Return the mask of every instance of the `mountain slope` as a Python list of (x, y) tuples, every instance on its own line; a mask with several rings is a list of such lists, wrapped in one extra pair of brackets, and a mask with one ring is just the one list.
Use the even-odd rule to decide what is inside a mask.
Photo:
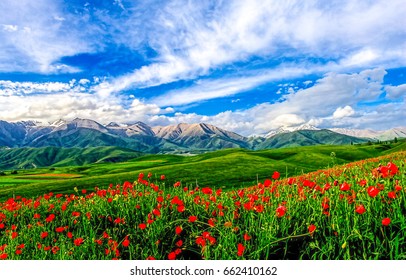
[(138, 157), (143, 154), (127, 149), (114, 147), (80, 148), (69, 148), (47, 147), (41, 148), (24, 148), (0, 149), (0, 170), (13, 169), (29, 169), (38, 167), (59, 166), (66, 166), (81, 165), (102, 162), (120, 162), (129, 160)]
[(255, 148), (258, 149), (278, 148), (287, 147), (293, 147), (306, 146), (326, 144), (333, 145), (339, 145), (355, 143), (361, 143), (366, 141), (366, 140), (346, 135), (341, 134), (328, 130), (297, 130), (299, 131), (287, 132), (278, 134), (266, 139)]

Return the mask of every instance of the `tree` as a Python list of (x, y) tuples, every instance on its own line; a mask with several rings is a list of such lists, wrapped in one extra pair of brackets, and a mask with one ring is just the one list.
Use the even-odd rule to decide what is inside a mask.
[(394, 143), (397, 143), (398, 141), (397, 137), (394, 138)]

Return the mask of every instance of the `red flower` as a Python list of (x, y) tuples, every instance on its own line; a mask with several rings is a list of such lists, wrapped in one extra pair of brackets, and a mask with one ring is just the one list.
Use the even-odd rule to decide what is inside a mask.
[(362, 214), (366, 212), (366, 211), (365, 207), (361, 204), (362, 205), (357, 206), (355, 210), (355, 212), (356, 212), (361, 215)]
[(4, 223), (0, 223), (0, 229), (4, 229), (5, 227)]
[(4, 253), (0, 255), (0, 259), (4, 259), (2, 260), (7, 259), (8, 255), (7, 253)]
[(42, 232), (41, 235), (42, 240), (43, 239), (47, 237), (48, 236), (48, 232)]
[(277, 180), (280, 178), (280, 173), (278, 171), (274, 171), (273, 176), (272, 174), (272, 179)]
[(272, 183), (273, 182), (269, 179), (266, 179), (264, 182), (264, 186), (267, 187), (269, 187)]
[(170, 254), (169, 252), (168, 259), (171, 260), (175, 260), (176, 258), (176, 253), (175, 252), (171, 252)]
[(286, 211), (286, 207), (281, 205), (276, 209), (276, 213), (277, 217), (283, 217), (285, 215)]
[(237, 246), (237, 255), (241, 257), (243, 255), (245, 248), (242, 243), (239, 243)]
[(379, 189), (375, 188), (374, 186), (370, 186), (369, 188), (368, 186), (367, 192), (370, 197), (376, 197), (379, 193), (380, 192)]
[(292, 185), (295, 181), (295, 179), (293, 178), (288, 178), (288, 181), (287, 181), (289, 185)]
[(160, 210), (158, 209), (153, 209), (152, 213), (156, 216), (160, 216), (161, 214)]
[(175, 229), (175, 233), (178, 235), (180, 235), (182, 231), (182, 228), (179, 226), (178, 225)]
[(81, 216), (80, 215), (80, 212), (74, 211), (73, 213), (72, 211), (72, 216), (77, 217)]
[(17, 255), (18, 255), (22, 254), (22, 250), (18, 249), (15, 251), (16, 256)]
[(142, 230), (146, 229), (147, 225), (145, 223), (141, 223), (140, 225), (139, 223), (139, 228)]
[(161, 180), (165, 180), (165, 175), (161, 175), (160, 178)]
[(11, 238), (14, 239), (17, 237), (18, 237), (18, 233), (16, 232), (12, 232)]
[(247, 241), (251, 239), (251, 238), (246, 232), (244, 235), (244, 240)]
[(382, 225), (384, 226), (388, 226), (391, 222), (390, 218), (385, 218), (383, 219), (382, 220)]
[(181, 185), (180, 181), (179, 181), (175, 183), (174, 186), (175, 187), (179, 187)]
[(73, 239), (73, 235), (72, 232), (68, 232), (67, 235), (67, 237), (71, 239), (72, 237)]
[(185, 206), (184, 205), (180, 205), (177, 207), (177, 211), (180, 213), (184, 212), (185, 210)]
[(74, 245), (76, 246), (80, 246), (83, 242), (84, 241), (83, 238), (76, 238), (74, 241)]
[(395, 199), (396, 197), (396, 196), (395, 192), (392, 191), (388, 193), (388, 197), (392, 199)]
[(345, 183), (341, 184), (340, 189), (342, 191), (348, 191), (350, 189), (350, 185), (348, 183), (344, 182)]
[(312, 233), (316, 230), (316, 226), (313, 224), (312, 224), (308, 226), (308, 231), (310, 234), (314, 234)]
[(184, 241), (180, 240), (176, 242), (176, 246), (178, 247), (182, 247), (183, 243), (183, 242)]
[(124, 247), (128, 247), (130, 243), (130, 241), (126, 238), (123, 242), (122, 244)]
[(194, 222), (198, 219), (197, 218), (196, 216), (190, 216), (189, 218), (189, 222), (193, 223)]
[(64, 231), (65, 229), (65, 227), (58, 227), (54, 230), (59, 233), (60, 233)]
[(152, 256), (150, 256), (145, 259), (147, 260), (157, 260)]
[(55, 215), (54, 214), (50, 214), (46, 219), (46, 222), (51, 222), (55, 219)]
[(82, 194), (86, 194), (87, 190), (86, 189), (82, 189), (81, 193), (82, 191)]

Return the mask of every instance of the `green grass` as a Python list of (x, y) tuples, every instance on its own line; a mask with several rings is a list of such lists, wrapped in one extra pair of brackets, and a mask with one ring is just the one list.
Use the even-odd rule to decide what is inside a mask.
[[(166, 183), (171, 184), (179, 180), (183, 183), (203, 186), (207, 185), (215, 187), (233, 188), (247, 186), (257, 181), (270, 177), (275, 170), (279, 171), (283, 177), (296, 175), (358, 160), (380, 156), (397, 151), (406, 150), (406, 144), (403, 140), (396, 143), (368, 145), (355, 145), (335, 146), (327, 145), (300, 147), (255, 151), (240, 149), (229, 149), (206, 153), (194, 156), (164, 155), (147, 155), (135, 158), (125, 162), (115, 163), (100, 163), (77, 166), (56, 166), (52, 168), (42, 168), (27, 170), (19, 170), (17, 175), (11, 175), (9, 170), (6, 176), (0, 176), (0, 199), (15, 195), (33, 196), (50, 191), (66, 193), (71, 192), (74, 187), (91, 189), (95, 186), (107, 185), (111, 183), (120, 184), (125, 180), (134, 181), (141, 172), (145, 173), (152, 172), (156, 178), (162, 174), (166, 175)], [(48, 176), (41, 179), (37, 178), (33, 179), (32, 174), (48, 174), (52, 173), (75, 174), (81, 178), (60, 178), (56, 180)], [(336, 157), (330, 156), (333, 151)]]

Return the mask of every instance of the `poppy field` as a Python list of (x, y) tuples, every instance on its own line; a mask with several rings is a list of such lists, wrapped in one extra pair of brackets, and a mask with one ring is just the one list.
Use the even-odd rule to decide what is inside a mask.
[(88, 260), (133, 259), (137, 260), (156, 259), (170, 260), (189, 259), (233, 260), (244, 259), (256, 260), (261, 259), (324, 259), (328, 260), (357, 259), (406, 259), (406, 201), (405, 197), (406, 177), (406, 151), (375, 158), (358, 161), (293, 177), (282, 178), (278, 170), (270, 170), (268, 179), (258, 182), (247, 188), (224, 190), (208, 186), (186, 185), (179, 181), (171, 182), (162, 174), (140, 173), (137, 178), (131, 178), (119, 185), (99, 186), (90, 191), (77, 186), (70, 194), (48, 193), (32, 198), (16, 196), (0, 202), (0, 259), (5, 260)]

